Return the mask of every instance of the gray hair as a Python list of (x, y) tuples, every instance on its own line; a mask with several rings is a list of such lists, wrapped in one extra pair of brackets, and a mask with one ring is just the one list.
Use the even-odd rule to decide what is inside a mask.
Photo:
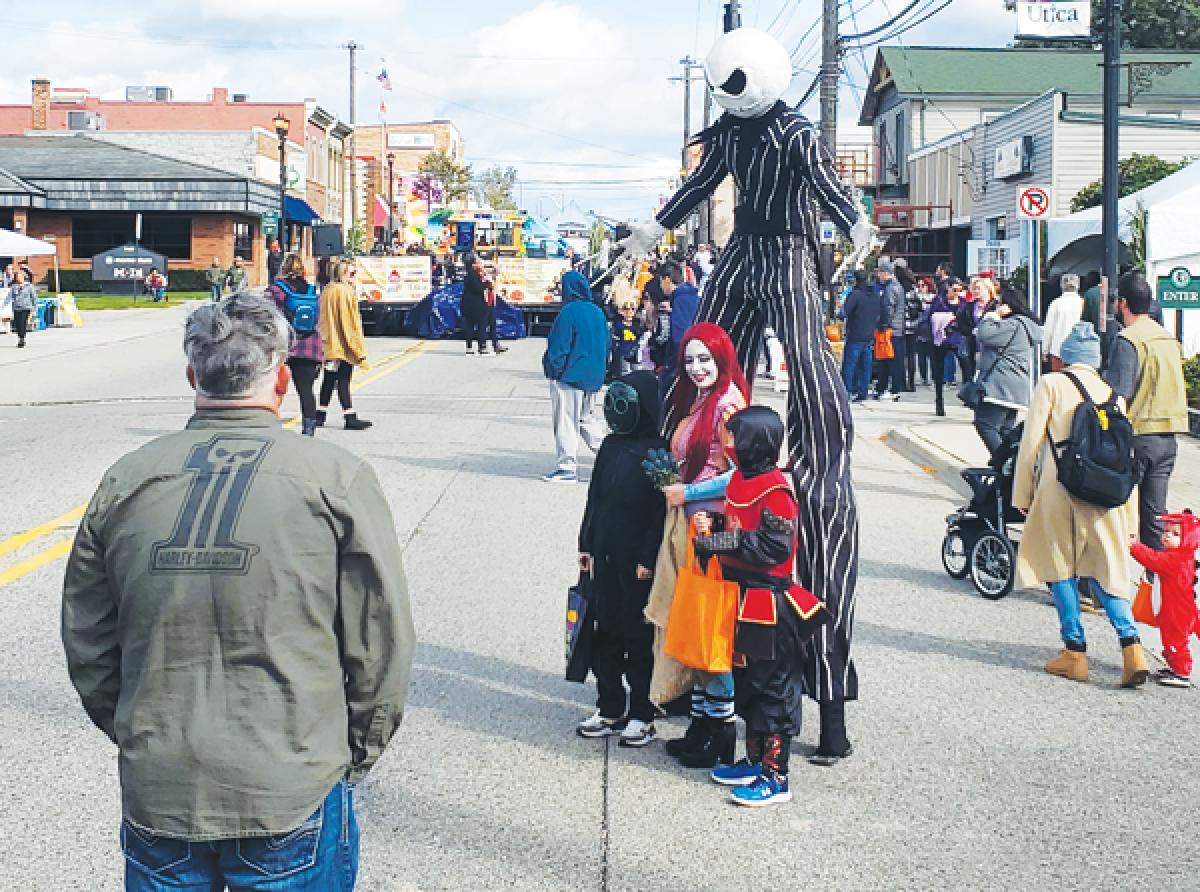
[(201, 304), (187, 318), (183, 345), (200, 394), (213, 399), (237, 400), (252, 395), (265, 379), (276, 372), (287, 359), (291, 342), (291, 328), (271, 299), (246, 292), (240, 292), (218, 302)]

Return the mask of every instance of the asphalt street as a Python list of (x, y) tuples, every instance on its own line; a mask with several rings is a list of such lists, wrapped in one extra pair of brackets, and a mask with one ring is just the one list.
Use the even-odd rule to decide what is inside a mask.
[[(1198, 792), (1197, 693), (1156, 687), (1121, 691), (1119, 646), (1103, 617), (1085, 616), (1093, 678), (1087, 685), (1050, 677), (1040, 667), (1059, 647), (1055, 615), (1042, 591), (1020, 592), (993, 604), (944, 574), (938, 554), (945, 521), (959, 496), (881, 443), (887, 416), (857, 409), (856, 478), (863, 519), (861, 581), (854, 647), (863, 699), (847, 709), (855, 756), (833, 769), (811, 768), (801, 757), (816, 745), (815, 720), (794, 744), (793, 803), (766, 810), (740, 810), (702, 773), (680, 769), (655, 743), (640, 752), (576, 737), (573, 726), (591, 712), (595, 688), (562, 681), (564, 595), (575, 574), (575, 542), (587, 487), (554, 487), (539, 479), (555, 464), (540, 339), (517, 342), (504, 357), (464, 356), (461, 341), (369, 340), (373, 370), (360, 376), (355, 403), (376, 426), (358, 434), (330, 426), (317, 434), (368, 458), (387, 490), (404, 554), (420, 641), (408, 712), (397, 738), (360, 790), (361, 889), (376, 892), (443, 890), (987, 890), (1200, 888), (1200, 847), (1193, 832)], [(88, 313), (84, 329), (37, 333), (23, 352), (7, 336), (0, 344), (0, 466), (5, 467), (0, 527), (0, 889), (118, 891), (122, 874), (114, 747), (85, 717), (65, 673), (58, 626), (62, 576), (76, 508), (87, 501), (105, 468), (122, 454), (185, 423), (191, 409), (180, 344), (184, 308)], [(683, 734), (684, 721), (658, 723), (663, 738)], [(782, 398), (761, 387), (761, 400), (782, 409)]]

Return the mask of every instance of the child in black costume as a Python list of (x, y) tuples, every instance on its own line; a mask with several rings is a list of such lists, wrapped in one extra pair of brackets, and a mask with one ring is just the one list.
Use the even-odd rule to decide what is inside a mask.
[(783, 420), (770, 408), (753, 405), (733, 415), (726, 424), (734, 448), (725, 450), (737, 468), (727, 487), (724, 515), (697, 514), (695, 546), (696, 557), (703, 562), (717, 554), (725, 579), (739, 583), (740, 597), (734, 644), (735, 710), (746, 721), (746, 757), (731, 766), (719, 766), (712, 771), (713, 781), (735, 787), (731, 795), (736, 804), (756, 807), (790, 800), (788, 765), (791, 740), (800, 731), (803, 690), (804, 644), (831, 616), (818, 599), (793, 582), (799, 508), (786, 477), (777, 467), (784, 436)]
[[(620, 734), (620, 746), (644, 747), (655, 738), (655, 708), (649, 698), (653, 661), (653, 628), (644, 617), (666, 515), (665, 497), (649, 478), (642, 464), (650, 451), (670, 448), (659, 433), (660, 409), (657, 378), (651, 371), (637, 371), (614, 381), (606, 394), (604, 408), (610, 431), (597, 454), (579, 538), (580, 566), (591, 571), (598, 610), (592, 669), (597, 679), (597, 713), (576, 728), (581, 736), (593, 738)], [(627, 695), (623, 677), (630, 687)]]

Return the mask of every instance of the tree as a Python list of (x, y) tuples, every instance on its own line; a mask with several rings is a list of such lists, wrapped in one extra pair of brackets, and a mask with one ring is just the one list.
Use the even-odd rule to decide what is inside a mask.
[[(1156, 156), (1133, 154), (1129, 159), (1120, 160), (1118, 168), (1118, 196), (1122, 198), (1157, 182), (1187, 166), (1190, 161), (1170, 162), (1164, 161)], [(1103, 181), (1097, 180), (1080, 190), (1071, 202), (1071, 209), (1073, 213), (1093, 207), (1097, 207), (1102, 203)]]
[(355, 226), (348, 230), (346, 236), (345, 251), (347, 255), (354, 256), (361, 256), (367, 253), (367, 244), (364, 223), (360, 220)]
[(475, 188), (476, 197), (480, 204), (499, 210), (516, 210), (517, 206), (514, 196), (514, 188), (518, 177), (516, 168), (511, 166), (506, 167), (494, 166), (486, 170), (477, 178)]
[(419, 173), (431, 176), (440, 182), (446, 204), (465, 200), (470, 193), (472, 176), (470, 165), (458, 165), (447, 152), (439, 150), (427, 154), (419, 163)]

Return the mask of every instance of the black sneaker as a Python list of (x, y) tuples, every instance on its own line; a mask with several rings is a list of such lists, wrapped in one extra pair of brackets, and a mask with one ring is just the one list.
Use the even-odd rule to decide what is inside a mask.
[(1159, 670), (1155, 673), (1157, 684), (1164, 686), (1182, 688), (1189, 688), (1193, 686), (1190, 678), (1180, 675), (1175, 672), (1168, 667)]
[(580, 723), (577, 727), (577, 732), (581, 737), (590, 738), (599, 738), (618, 735), (626, 728), (627, 720), (623, 717), (614, 719), (604, 717), (598, 710), (594, 715)]

